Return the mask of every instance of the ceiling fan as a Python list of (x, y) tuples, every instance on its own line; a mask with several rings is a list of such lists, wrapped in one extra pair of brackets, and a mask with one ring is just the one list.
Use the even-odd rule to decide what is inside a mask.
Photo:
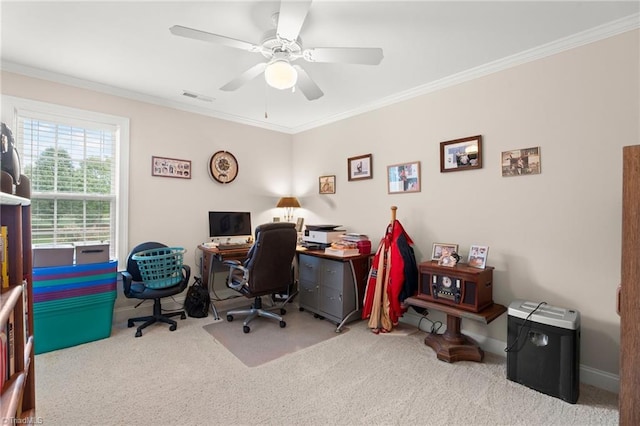
[(224, 91), (233, 91), (264, 72), (267, 84), (278, 89), (298, 88), (308, 100), (314, 100), (323, 96), (323, 92), (300, 65), (291, 63), (301, 58), (308, 62), (361, 64), (370, 65), (378, 65), (384, 56), (381, 48), (356, 48), (328, 47), (304, 48), (299, 34), (311, 5), (312, 1), (288, 1), (282, 0), (279, 12), (273, 17), (277, 27), (265, 33), (260, 45), (179, 25), (172, 26), (169, 31), (174, 35), (219, 44), (252, 52), (261, 53), (267, 60), (253, 66), (220, 88)]

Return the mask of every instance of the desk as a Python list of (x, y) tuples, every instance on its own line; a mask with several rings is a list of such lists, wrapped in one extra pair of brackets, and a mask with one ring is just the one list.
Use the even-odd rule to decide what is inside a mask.
[[(221, 263), (225, 260), (237, 260), (241, 261), (245, 260), (249, 250), (249, 248), (242, 248), (226, 250), (220, 250), (216, 247), (208, 247), (204, 245), (199, 245), (197, 249), (200, 249), (203, 255), (202, 256), (200, 271), (203, 285), (208, 289), (210, 293), (213, 288), (214, 282), (214, 276), (215, 272), (224, 272), (228, 273), (229, 268)], [(211, 308), (215, 320), (220, 319), (212, 299)], [(240, 297), (239, 293), (237, 297)]]
[(370, 259), (372, 254), (343, 257), (328, 255), (321, 250), (297, 249), (298, 265), (298, 286), (300, 310), (307, 310), (315, 314), (315, 316), (325, 318), (337, 324), (336, 332), (340, 332), (345, 323), (360, 318)]
[(460, 328), (461, 318), (467, 318), (487, 324), (500, 316), (507, 310), (505, 306), (494, 303), (492, 305), (477, 313), (465, 311), (451, 306), (444, 305), (440, 303), (428, 301), (414, 297), (405, 298), (405, 304), (430, 309), (438, 310), (444, 312), (447, 316), (447, 328), (444, 334), (429, 333), (425, 339), (425, 345), (430, 346), (436, 353), (438, 359), (448, 362), (453, 362), (467, 360), (480, 362), (483, 358), (484, 353), (476, 343), (470, 338), (462, 334)]
[[(242, 248), (226, 250), (220, 250), (216, 247), (209, 247), (202, 245), (197, 246), (203, 253), (201, 265), (201, 274), (203, 285), (209, 288), (209, 284), (212, 272), (216, 272), (216, 269), (212, 263), (214, 258), (221, 262), (225, 260), (237, 260), (241, 261), (245, 260), (249, 250), (249, 248)], [(228, 268), (224, 267), (224, 271), (228, 271)]]

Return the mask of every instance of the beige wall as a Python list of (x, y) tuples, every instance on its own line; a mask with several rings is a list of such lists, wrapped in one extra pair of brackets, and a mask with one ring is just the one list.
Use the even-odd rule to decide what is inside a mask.
[[(640, 143), (638, 31), (633, 31), (362, 115), (294, 135), (294, 171), (296, 190), (304, 194), (303, 203), (316, 220), (344, 225), (349, 231), (365, 233), (379, 240), (390, 217), (390, 205), (398, 205), (397, 216), (415, 242), (418, 261), (429, 259), (433, 242), (458, 243), (465, 257), (471, 244), (490, 245), (488, 263), (494, 266), (494, 301), (506, 305), (519, 298), (579, 310), (582, 315), (582, 365), (618, 374), (619, 319), (615, 311), (615, 296), (620, 277), (621, 182), (622, 146)], [(483, 135), (483, 169), (453, 173), (439, 173), (439, 142), (479, 134)], [(504, 150), (540, 146), (543, 166), (541, 175), (501, 178), (500, 153)], [(421, 161), (422, 192), (387, 195), (386, 165), (409, 161)], [(373, 153), (373, 180), (347, 182), (346, 158), (366, 153)], [(506, 314), (486, 328), (471, 321), (462, 321), (462, 329), (506, 342)], [(324, 174), (337, 174), (337, 195), (318, 197), (315, 185), (309, 184)]]
[[(130, 153), (128, 247), (132, 248), (142, 241), (160, 241), (171, 246), (182, 246), (188, 249), (185, 260), (192, 268), (192, 274), (199, 275), (196, 263), (197, 245), (208, 238), (208, 210), (251, 211), (254, 225), (271, 220), (276, 211), (275, 206), (279, 196), (290, 194), (291, 170), (291, 136), (276, 132), (109, 95), (4, 72), (2, 76), (2, 94), (26, 98), (130, 118)], [(239, 161), (239, 175), (232, 185), (223, 185), (213, 181), (208, 175), (208, 159), (217, 150), (229, 150)], [(192, 179), (188, 180), (151, 176), (151, 155), (192, 160)], [(117, 306), (129, 304), (119, 296)]]
[[(578, 309), (582, 315), (582, 365), (614, 375), (618, 374), (619, 319), (615, 312), (615, 290), (620, 278), (621, 146), (640, 143), (638, 30), (631, 32), (292, 136), (8, 73), (2, 72), (2, 94), (11, 95), (128, 117), (131, 121), (129, 247), (140, 241), (155, 239), (189, 248), (191, 255), (207, 233), (206, 211), (214, 209), (252, 210), (256, 224), (278, 214), (273, 208), (278, 196), (290, 192), (300, 197), (303, 207), (298, 213), (309, 223), (339, 223), (349, 231), (369, 234), (376, 245), (388, 222), (390, 205), (398, 205), (398, 217), (415, 242), (418, 261), (429, 258), (433, 242), (456, 242), (465, 256), (470, 244), (490, 245), (488, 264), (495, 266), (494, 301), (507, 305), (518, 298)], [(483, 169), (441, 174), (439, 170), (439, 142), (479, 134), (484, 135)], [(541, 146), (542, 175), (501, 178), (499, 157), (502, 150)], [(421, 161), (423, 189), (420, 193), (387, 195), (386, 165), (409, 161)], [(229, 186), (218, 185), (209, 178), (205, 166), (210, 155), (221, 148), (232, 151), (241, 163), (238, 180)], [(156, 155), (193, 160), (193, 178), (188, 181), (150, 176), (150, 155)], [(374, 179), (356, 182), (347, 182), (346, 158), (372, 152)], [(487, 327), (463, 320), (463, 330), (494, 341), (506, 342), (506, 314)], [(327, 174), (337, 175), (336, 195), (318, 195), (318, 176)]]

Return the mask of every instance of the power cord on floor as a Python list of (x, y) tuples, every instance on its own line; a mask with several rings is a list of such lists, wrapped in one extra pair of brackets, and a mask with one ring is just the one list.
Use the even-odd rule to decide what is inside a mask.
[(237, 295), (231, 295), (224, 298), (219, 297), (215, 290), (215, 286), (210, 286), (212, 287), (210, 291), (213, 295), (214, 296), (210, 299), (213, 301), (218, 301), (218, 302), (227, 300), (234, 299), (238, 297)]
[(443, 323), (439, 321), (433, 321), (427, 317), (429, 313), (426, 309), (422, 314), (422, 315), (418, 323), (418, 329), (421, 330), (421, 326), (422, 320), (426, 320), (431, 323), (431, 328), (430, 333), (437, 333), (441, 327), (442, 327)]
[[(134, 306), (134, 309), (138, 308), (138, 307), (147, 302), (152, 301), (152, 299), (142, 299), (141, 301)], [(171, 312), (175, 312), (177, 308), (173, 309), (165, 308), (163, 305), (161, 308), (161, 313)], [(173, 296), (169, 296), (173, 301), (175, 304), (179, 304), (179, 303)]]

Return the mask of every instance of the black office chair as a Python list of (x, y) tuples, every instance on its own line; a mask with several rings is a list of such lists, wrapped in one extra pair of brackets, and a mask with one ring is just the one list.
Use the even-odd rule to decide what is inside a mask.
[[(170, 324), (170, 331), (175, 331), (177, 327), (177, 322), (169, 318), (179, 315), (181, 319), (186, 319), (185, 310), (162, 314), (161, 299), (181, 293), (186, 289), (190, 276), (190, 267), (182, 264), (182, 254), (166, 257), (172, 254), (171, 249), (162, 243), (154, 242), (147, 242), (138, 245), (130, 253), (127, 260), (127, 270), (122, 272), (124, 295), (128, 298), (133, 298), (142, 300), (136, 307), (148, 299), (154, 299), (153, 315), (128, 319), (128, 327), (133, 327), (135, 322), (144, 321), (137, 329), (135, 337), (141, 337), (143, 329), (154, 323), (159, 322)], [(154, 275), (152, 280), (145, 282), (142, 277), (138, 261), (133, 257), (144, 258), (145, 255), (150, 259), (170, 259), (174, 271), (170, 278), (159, 279), (160, 275)], [(150, 268), (151, 263), (147, 263), (142, 265), (145, 273), (153, 272)], [(161, 274), (165, 274), (167, 268), (161, 268)]]
[(285, 315), (286, 309), (277, 306), (269, 309), (263, 309), (261, 296), (268, 295), (289, 290), (292, 279), (292, 264), (296, 250), (297, 234), (294, 223), (265, 223), (255, 229), (256, 239), (248, 254), (247, 258), (242, 264), (238, 261), (230, 260), (222, 262), (231, 268), (227, 279), (227, 286), (239, 292), (248, 298), (255, 298), (250, 309), (238, 310), (232, 310), (227, 313), (227, 318), (229, 322), (233, 321), (234, 315), (248, 315), (243, 324), (244, 333), (251, 331), (248, 325), (252, 320), (259, 316), (277, 320), (282, 328), (286, 326), (286, 322), (271, 310), (280, 309), (280, 314)]

